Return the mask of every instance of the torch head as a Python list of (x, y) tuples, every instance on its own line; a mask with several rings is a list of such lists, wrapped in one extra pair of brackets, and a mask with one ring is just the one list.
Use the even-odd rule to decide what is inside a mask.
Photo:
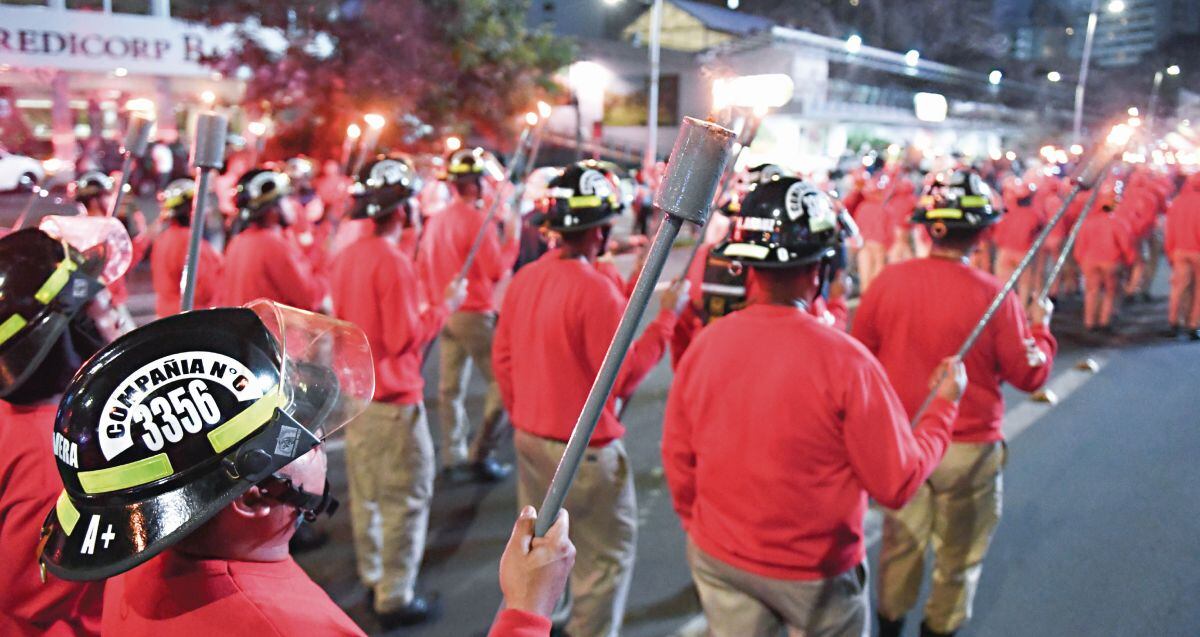
[(127, 131), (123, 143), (123, 148), (129, 155), (137, 157), (144, 155), (147, 149), (154, 120), (146, 115), (136, 113), (131, 115)]
[(736, 136), (734, 132), (716, 124), (689, 117), (685, 117), (671, 154), (671, 159), (654, 199), (654, 206), (669, 215), (702, 225), (706, 222), (720, 180)]
[(225, 150), (227, 130), (227, 118), (223, 115), (211, 112), (198, 114), (195, 129), (195, 135), (192, 146), (191, 164), (196, 168), (203, 169), (218, 169), (223, 165)]

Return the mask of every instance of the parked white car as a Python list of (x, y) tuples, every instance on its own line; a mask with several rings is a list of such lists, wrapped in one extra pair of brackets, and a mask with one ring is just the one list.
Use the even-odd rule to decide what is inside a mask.
[(26, 189), (30, 186), (23, 182), (23, 178), (31, 179), (33, 184), (41, 184), (45, 176), (42, 163), (35, 159), (25, 156), (13, 154), (4, 149), (0, 149), (0, 191), (11, 191), (21, 189)]

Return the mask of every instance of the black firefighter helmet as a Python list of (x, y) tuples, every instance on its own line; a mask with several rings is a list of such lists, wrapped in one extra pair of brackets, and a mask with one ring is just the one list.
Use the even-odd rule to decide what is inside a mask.
[(170, 220), (187, 225), (190, 221), (195, 193), (195, 180), (182, 178), (171, 181), (159, 194), (160, 205), (164, 213)]
[(403, 207), (406, 217), (411, 213), (408, 202), (419, 188), (419, 179), (411, 161), (407, 156), (399, 153), (394, 153), (387, 155), (379, 155), (361, 169), (350, 189), (354, 202), (349, 214), (351, 219), (374, 219), (388, 216)]
[(613, 216), (620, 215), (623, 209), (616, 176), (610, 171), (605, 163), (594, 160), (585, 160), (566, 167), (563, 172), (549, 182), (543, 206), (542, 216), (545, 227), (556, 232), (575, 232), (610, 223)]
[(4, 398), (21, 386), (38, 367), (77, 314), (111, 282), (123, 274), (129, 263), (131, 250), (130, 241), (120, 222), (113, 218), (80, 216), (64, 217), (51, 216), (43, 220), (39, 229), (23, 229), (0, 238), (0, 398)]
[(90, 201), (104, 194), (112, 193), (115, 187), (113, 178), (99, 171), (91, 170), (83, 173), (69, 187), (70, 195), (78, 202), (85, 205)]
[(764, 182), (752, 184), (738, 211), (732, 215), (732, 224), (728, 238), (713, 248), (713, 255), (752, 267), (782, 269), (818, 263), (831, 258), (839, 241), (837, 212), (829, 196), (810, 183), (793, 177), (782, 177)]
[(913, 222), (928, 226), (930, 234), (936, 238), (944, 237), (949, 231), (974, 232), (985, 228), (1000, 220), (1001, 214), (992, 204), (992, 190), (975, 171), (961, 169), (936, 174), (925, 188), (912, 218)]
[(56, 576), (70, 580), (101, 580), (137, 566), (190, 534), (255, 484), (270, 496), (297, 507), (309, 520), (331, 504), (328, 495), (304, 492), (276, 472), (319, 445), (321, 438), (359, 414), (372, 397), (374, 378), (369, 346), (361, 330), (349, 323), (261, 300), (243, 307), (196, 311), (165, 318), (126, 334), (92, 357), (75, 376), (61, 401), (54, 428), (54, 450), (64, 490), (44, 523), (39, 560)]
[(259, 218), (273, 205), (290, 193), (291, 187), (290, 180), (285, 173), (268, 168), (253, 168), (242, 175), (238, 180), (235, 191), (235, 203), (240, 220), (247, 221)]

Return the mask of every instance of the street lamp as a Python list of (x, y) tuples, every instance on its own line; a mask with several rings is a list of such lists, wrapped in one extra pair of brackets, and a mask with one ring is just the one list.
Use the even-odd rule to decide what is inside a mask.
[[(1082, 118), (1087, 78), (1095, 32), (1099, 17), (1100, 0), (1093, 0), (1088, 19), (1081, 59), (1081, 64), (1079, 78), (1076, 88), (1073, 130), (1074, 141), (1081, 141)], [(1107, 5), (1107, 12), (1115, 14), (1125, 11), (1125, 2), (1121, 0), (1111, 0)]]
[(992, 70), (989, 74), (988, 79), (990, 84), (994, 86), (999, 85), (1003, 77), (1003, 73), (999, 70)]
[[(1152, 128), (1157, 111), (1159, 94), (1164, 77), (1164, 71), (1160, 70), (1155, 73), (1147, 111), (1147, 127), (1153, 130)], [(1179, 65), (1173, 64), (1165, 69), (1166, 74), (1172, 76), (1178, 76), (1181, 71)]]
[(847, 39), (845, 43), (845, 49), (848, 53), (855, 54), (861, 50), (863, 44), (863, 40), (861, 36), (857, 34), (852, 34)]
[(1179, 65), (1174, 64), (1166, 68), (1167, 75), (1176, 76), (1181, 73), (1181, 69)]
[(912, 49), (907, 51), (904, 57), (905, 63), (908, 67), (915, 67), (919, 64), (920, 55), (919, 51)]
[(1062, 77), (1060, 73), (1056, 71), (1051, 71), (1047, 73), (1047, 80), (1053, 83), (1061, 82)]

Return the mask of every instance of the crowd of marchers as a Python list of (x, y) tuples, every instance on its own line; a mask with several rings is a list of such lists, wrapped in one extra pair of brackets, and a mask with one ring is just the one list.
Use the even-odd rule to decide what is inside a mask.
[[(657, 222), (651, 199), (662, 166), (631, 174), (596, 159), (534, 171), (524, 184), (509, 184), (497, 156), (476, 147), (443, 158), (380, 154), (347, 178), (335, 161), (321, 167), (306, 157), (224, 173), (212, 193), (198, 193), (192, 180), (173, 180), (160, 193), (161, 214), (149, 225), (131, 198), (113, 211), (114, 178), (99, 172), (83, 173), (69, 189), (81, 210), (0, 239), (0, 635), (357, 635), (363, 633), (295, 563), (290, 553), (322, 541), (311, 522), (338, 509), (327, 482), (323, 439), (342, 429), (357, 575), (383, 628), (436, 621), (441, 603), (417, 585), (436, 480), (502, 482), (515, 471), (495, 457), (512, 429), (519, 514), (498, 573), (505, 602), (490, 635), (619, 635), (634, 568), (638, 530), (634, 474), (624, 446), (621, 407), (668, 352), (674, 375), (663, 417), (662, 460), (672, 502), (688, 540), (678, 559), (686, 560), (712, 635), (735, 637), (778, 634), (896, 636), (910, 620), (927, 636), (953, 635), (966, 624), (1002, 508), (1004, 384), (1037, 392), (1051, 374), (1057, 343), (1049, 328), (1056, 298), (1083, 293), (1085, 329), (1107, 334), (1122, 310), (1145, 299), (1163, 253), (1172, 269), (1167, 335), (1200, 340), (1200, 177), (1138, 165), (1107, 169), (1095, 183), (1078, 184), (1065, 166), (951, 158), (931, 170), (872, 155), (847, 174), (797, 175), (778, 165), (760, 165), (730, 173), (685, 272), (660, 294), (657, 314), (631, 346), (560, 515), (545, 537), (535, 537), (533, 522), (640, 272), (646, 238), (612, 231), (631, 213), (635, 232), (650, 233)], [(150, 262), (158, 320), (134, 328), (123, 274), (145, 258)], [(863, 519), (872, 500), (884, 509), (882, 548), (871, 600)], [(220, 212), (196, 255), (188, 252), (195, 198), (210, 197)], [(424, 403), (425, 362), (436, 339), (439, 359), (437, 447)], [(473, 368), (488, 384), (482, 415), (468, 415), (465, 398)], [(179, 312), (189, 256), (197, 274), (193, 311)], [(997, 297), (996, 311), (964, 356), (955, 355)], [(627, 278), (615, 267), (613, 255), (633, 252), (637, 264)], [(930, 593), (923, 609), (915, 609), (931, 555)], [(1031, 262), (1011, 291), (999, 296), (1031, 252)], [(1046, 279), (1062, 255), (1062, 277)]]

